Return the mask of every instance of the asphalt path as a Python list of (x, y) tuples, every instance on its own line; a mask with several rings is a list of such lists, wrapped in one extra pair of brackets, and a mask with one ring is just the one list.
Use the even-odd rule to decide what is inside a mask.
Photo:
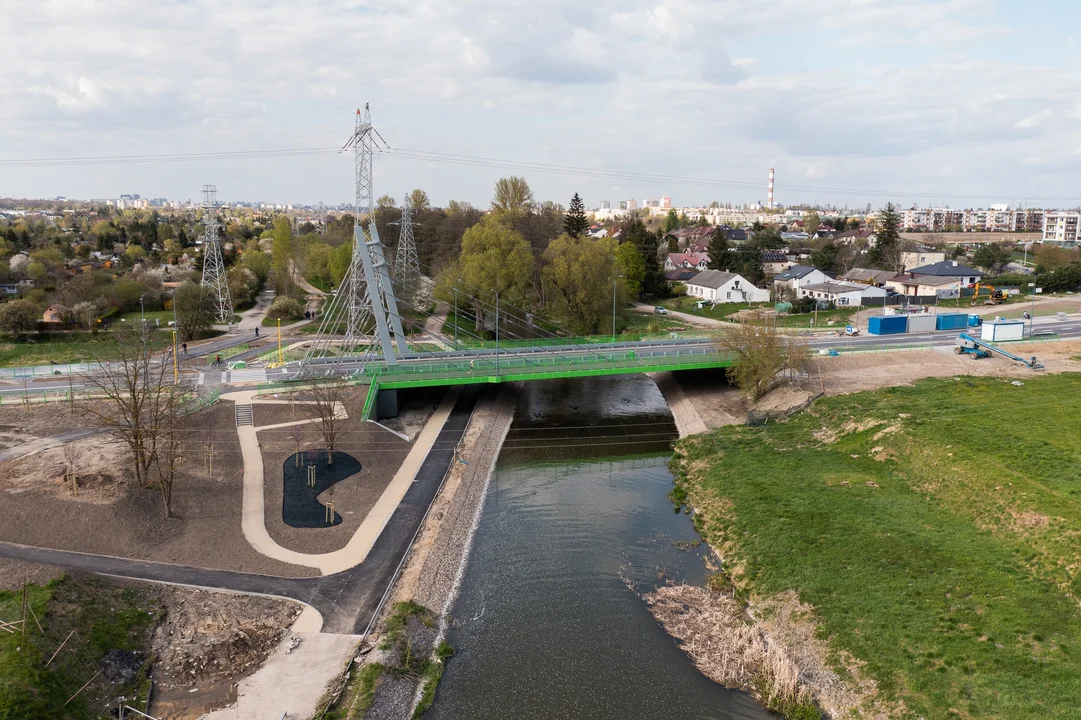
[(283, 597), (307, 603), (320, 612), (324, 619), (322, 633), (363, 634), (369, 627), (384, 595), (387, 591), (454, 459), (454, 451), (463, 436), (482, 388), (470, 387), (463, 390), (435, 443), (418, 472), (417, 476), (363, 562), (350, 570), (325, 577), (299, 579), (205, 569), (187, 566), (57, 550), (0, 542), (0, 557), (56, 566), (70, 570), (111, 576)]

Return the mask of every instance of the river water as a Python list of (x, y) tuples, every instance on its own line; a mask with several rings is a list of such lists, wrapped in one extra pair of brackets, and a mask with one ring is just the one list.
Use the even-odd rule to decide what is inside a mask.
[(526, 383), (513, 425), (493, 477), (460, 594), (452, 610), (453, 624), (447, 639), (457, 651), (448, 664), (430, 717), (451, 720), (614, 720), (771, 718), (749, 695), (721, 687), (704, 677), (658, 624), (634, 589), (645, 592), (666, 581), (704, 582), (704, 552), (687, 514), (675, 514), (666, 497), (672, 481), (664, 461), (676, 431), (661, 394), (649, 379), (635, 376)]

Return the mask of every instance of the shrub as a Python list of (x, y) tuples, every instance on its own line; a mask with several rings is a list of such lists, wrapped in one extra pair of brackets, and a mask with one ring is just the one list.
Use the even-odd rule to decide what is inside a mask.
[(267, 317), (271, 319), (298, 319), (302, 318), (305, 310), (305, 305), (301, 302), (293, 298), (284, 296), (275, 298), (268, 311)]

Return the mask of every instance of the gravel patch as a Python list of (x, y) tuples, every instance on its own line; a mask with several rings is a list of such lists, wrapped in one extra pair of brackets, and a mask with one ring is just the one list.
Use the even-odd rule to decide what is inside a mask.
[(372, 704), (364, 716), (364, 720), (402, 720), (410, 716), (411, 708), (416, 689), (416, 682), (414, 678), (404, 677), (397, 677), (389, 672), (385, 672), (381, 678)]

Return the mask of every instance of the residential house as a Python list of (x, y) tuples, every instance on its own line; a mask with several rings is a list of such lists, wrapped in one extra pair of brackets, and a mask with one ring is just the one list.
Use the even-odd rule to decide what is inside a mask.
[(801, 265), (793, 265), (780, 274), (774, 277), (774, 284), (786, 286), (797, 292), (802, 285), (822, 283), (826, 282), (832, 279), (822, 271), (811, 266)]
[(942, 262), (946, 260), (946, 253), (929, 248), (920, 247), (912, 251), (901, 252), (900, 258), (901, 266), (905, 268), (914, 267), (920, 267)]
[(70, 317), (71, 310), (65, 306), (58, 304), (54, 304), (47, 307), (43, 313), (42, 320), (45, 323), (62, 324), (67, 322)]
[(966, 286), (978, 283), (982, 277), (982, 272), (954, 261), (939, 261), (931, 264), (915, 267), (908, 271), (909, 275), (918, 276), (953, 277), (963, 280)]
[(850, 282), (884, 287), (886, 283), (897, 274), (892, 271), (867, 268), (853, 268), (840, 276), (839, 280)]
[(907, 273), (896, 276), (887, 282), (886, 288), (908, 297), (959, 297), (962, 290), (968, 286), (967, 278), (960, 277), (925, 275), (915, 275)]
[(764, 274), (768, 276), (775, 276), (789, 269), (794, 263), (785, 252), (777, 250), (767, 250), (761, 252), (761, 260)]
[(875, 298), (880, 301), (886, 297), (887, 291), (883, 288), (872, 285), (834, 281), (802, 285), (797, 291), (799, 298), (810, 297), (820, 301), (825, 301), (840, 307), (857, 307), (874, 303)]
[(0, 284), (0, 298), (6, 298), (17, 297), (19, 293), (19, 287), (17, 283), (7, 283), (3, 284)]
[(741, 276), (735, 273), (712, 270), (704, 270), (687, 282), (687, 295), (718, 303), (741, 302), (751, 303), (758, 302), (768, 302), (770, 298), (770, 290), (758, 288)]
[(874, 231), (869, 228), (860, 228), (860, 229), (845, 231), (834, 235), (834, 241), (840, 244), (851, 245), (855, 243), (865, 242), (867, 247), (874, 247), (876, 238)]
[(675, 270), (680, 268), (689, 269), (694, 269), (700, 271), (707, 269), (709, 258), (707, 254), (701, 253), (670, 253), (666, 255), (664, 266), (665, 271)]

